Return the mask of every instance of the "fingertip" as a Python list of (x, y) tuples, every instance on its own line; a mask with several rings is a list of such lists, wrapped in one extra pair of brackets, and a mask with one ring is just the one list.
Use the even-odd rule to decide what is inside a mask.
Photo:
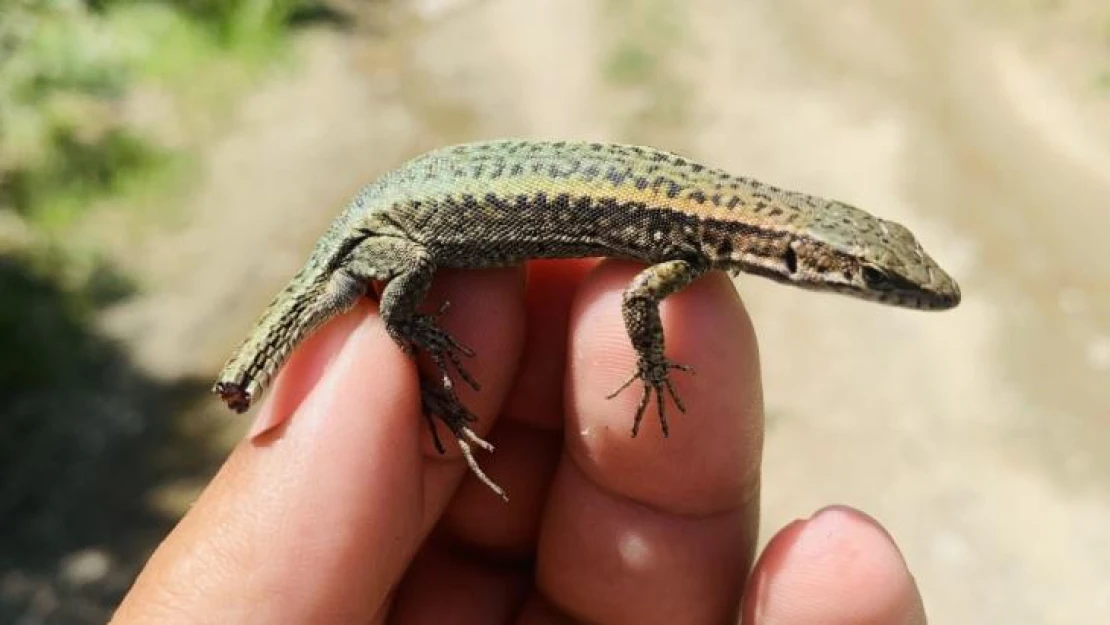
[[(264, 410), (273, 411), (282, 426), (239, 445), (200, 498), (156, 552), (128, 596), (128, 611), (163, 602), (191, 618), (221, 619), (247, 610), (260, 621), (332, 622), (331, 614), (372, 615), (414, 550), (422, 519), (416, 378), (393, 345), (379, 318), (362, 305), (331, 323), (292, 360), (282, 379), (273, 396)], [(368, 365), (384, 368), (367, 384)]]
[(559, 610), (593, 622), (725, 622), (739, 611), (741, 581), (751, 563), (758, 512), (759, 473), (762, 439), (762, 405), (757, 351), (751, 323), (725, 275), (713, 272), (663, 301), (661, 311), (667, 358), (696, 368), (696, 375), (675, 374), (673, 381), (688, 411), (671, 417), (670, 438), (663, 438), (655, 410), (647, 412), (637, 438), (629, 436), (640, 395), (638, 387), (606, 399), (635, 369), (637, 358), (622, 319), (622, 292), (645, 267), (627, 262), (605, 261), (585, 278), (571, 312), (566, 395), (567, 417), (565, 448), (545, 510), (537, 560), (537, 586)]
[(655, 509), (602, 490), (571, 463), (564, 463), (556, 475), (536, 557), (536, 587), (550, 603), (584, 623), (713, 623), (734, 622), (739, 608), (742, 582), (751, 564), (756, 532), (754, 519), (743, 508), (710, 515), (681, 515)]
[(734, 508), (752, 500), (757, 490), (763, 435), (762, 395), (758, 355), (753, 326), (734, 288), (725, 275), (714, 271), (663, 301), (660, 308), (664, 331), (666, 356), (674, 362), (691, 366), (694, 372), (673, 371), (671, 378), (687, 410), (681, 413), (668, 396), (664, 404), (670, 425), (668, 437), (663, 436), (653, 396), (635, 438), (630, 435), (643, 386), (637, 381), (611, 399), (606, 399), (635, 371), (637, 358), (623, 323), (621, 311), (623, 290), (644, 266), (623, 262), (604, 262), (585, 280), (572, 314), (569, 367), (567, 443), (569, 451), (584, 473), (612, 492), (664, 509), (687, 514), (706, 514)]
[(787, 526), (772, 538), (753, 570), (744, 602), (744, 623), (773, 623), (785, 625), (819, 622), (831, 625), (922, 625), (926, 621), (921, 597), (904, 559), (887, 531), (876, 521), (862, 512), (846, 507), (835, 506), (820, 510), (809, 519), (796, 521)]

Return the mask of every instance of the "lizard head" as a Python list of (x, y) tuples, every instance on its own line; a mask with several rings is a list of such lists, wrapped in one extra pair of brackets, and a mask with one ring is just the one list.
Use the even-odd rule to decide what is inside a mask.
[(955, 307), (962, 298), (958, 285), (924, 250), (912, 233), (902, 225), (878, 218), (855, 207), (839, 202), (830, 202), (824, 209), (815, 212), (803, 235), (796, 235), (790, 242), (790, 251), (786, 252), (788, 266), (793, 263), (794, 269), (789, 278), (792, 282), (815, 289), (831, 290), (882, 303), (927, 310), (941, 310)]

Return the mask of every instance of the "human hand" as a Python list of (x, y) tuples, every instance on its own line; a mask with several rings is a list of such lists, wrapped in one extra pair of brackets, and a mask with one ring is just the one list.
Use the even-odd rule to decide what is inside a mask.
[(726, 277), (711, 273), (663, 304), (668, 356), (698, 370), (674, 379), (690, 410), (683, 416), (670, 405), (671, 435), (665, 441), (650, 410), (636, 440), (629, 436), (639, 388), (605, 401), (636, 363), (619, 315), (622, 290), (639, 268), (627, 262), (533, 262), (526, 285), (519, 270), (443, 272), (428, 301), (457, 301), (443, 323), (479, 354), (467, 364), (484, 387), (478, 394), (460, 387), (463, 401), (482, 419), (498, 452), (477, 458), (512, 499), (507, 506), (469, 474), (444, 429), (447, 457), (436, 454), (419, 410), (418, 377), (368, 303), (333, 321), (303, 345), (285, 367), (258, 416), (262, 434), (239, 444), (205, 492), (151, 558), (115, 616), (115, 623), (708, 623), (737, 622), (788, 624), (924, 624), (920, 595), (894, 543), (876, 522), (848, 508), (830, 508), (780, 529), (749, 574), (756, 547), (763, 420), (758, 358), (751, 322)]

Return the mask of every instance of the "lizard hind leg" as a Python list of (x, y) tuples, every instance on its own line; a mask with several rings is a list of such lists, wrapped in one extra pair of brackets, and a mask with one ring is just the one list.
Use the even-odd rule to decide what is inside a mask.
[(461, 359), (475, 356), (475, 352), (441, 327), (440, 320), (449, 307), (449, 303), (445, 301), (435, 313), (422, 313), (417, 310), (429, 288), (436, 268), (424, 250), (411, 243), (405, 258), (404, 268), (388, 282), (382, 292), (380, 305), (382, 316), (391, 337), (407, 354), (414, 355), (421, 351), (428, 356), (438, 372), (441, 386), (453, 402), (460, 403), (451, 374), (452, 370), (474, 390), (480, 390), (480, 385), (464, 366)]
[(420, 374), (421, 406), (437, 451), (442, 454), (445, 450), (435, 424), (436, 418), (452, 432), (468, 466), (475, 476), (501, 498), (507, 501), (506, 493), (482, 471), (474, 456), (473, 446), (492, 453), (494, 447), (475, 433), (469, 426), (478, 418), (464, 406), (458, 396), (452, 376), (452, 370), (471, 388), (479, 391), (480, 385), (463, 365), (462, 358), (475, 356), (475, 352), (441, 327), (440, 320), (450, 305), (445, 301), (435, 313), (420, 313), (418, 308), (430, 287), (436, 268), (423, 245), (396, 237), (379, 237), (365, 240), (347, 262), (348, 271), (369, 279), (388, 281), (380, 296), (380, 311), (391, 338), (407, 353), (414, 356), (419, 352), (425, 353), (431, 361), (439, 378)]
[(494, 452), (494, 446), (477, 435), (469, 426), (476, 418), (469, 410), (443, 389), (437, 388), (422, 376), (422, 408), (437, 449), (441, 454), (445, 452), (438, 435), (436, 426), (433, 420), (433, 415), (445, 424), (452, 433), (469, 468), (476, 478), (484, 484), (503, 500), (508, 501), (507, 493), (489, 477), (480, 467), (473, 453), (472, 444), (488, 452)]
[[(451, 374), (452, 368), (463, 381), (476, 390), (481, 387), (463, 365), (462, 358), (475, 356), (475, 352), (441, 327), (440, 320), (449, 307), (447, 301), (434, 314), (417, 311), (431, 285), (436, 268), (426, 249), (418, 243), (398, 237), (369, 237), (355, 249), (345, 263), (346, 271), (367, 280), (380, 280), (387, 281), (380, 298), (380, 312), (391, 338), (408, 354), (426, 353), (438, 372), (442, 386), (453, 401), (458, 402)], [(427, 381), (422, 379), (422, 386), (428, 386)]]

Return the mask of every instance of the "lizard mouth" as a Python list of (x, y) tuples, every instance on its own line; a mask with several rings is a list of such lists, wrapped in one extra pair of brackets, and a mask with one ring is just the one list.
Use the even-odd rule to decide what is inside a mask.
[(223, 400), (230, 409), (238, 413), (244, 412), (250, 407), (252, 399), (249, 393), (239, 384), (227, 382), (219, 382), (214, 386), (213, 391), (216, 394)]

